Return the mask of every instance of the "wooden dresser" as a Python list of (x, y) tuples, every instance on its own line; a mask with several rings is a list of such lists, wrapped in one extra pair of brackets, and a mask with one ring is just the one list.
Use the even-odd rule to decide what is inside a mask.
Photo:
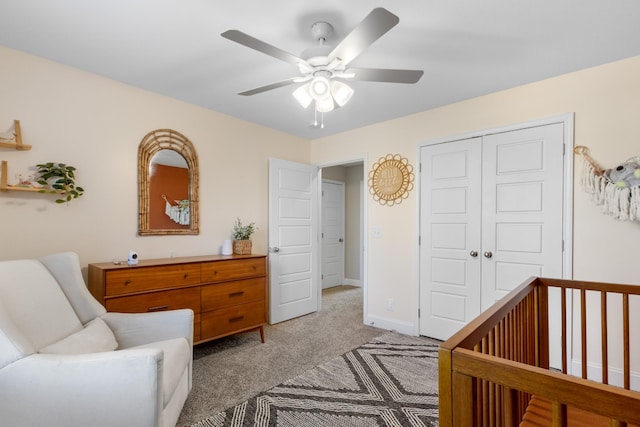
[(263, 342), (268, 297), (267, 290), (267, 259), (265, 255), (213, 255), (205, 256), (142, 260), (135, 266), (100, 263), (88, 264), (88, 290), (111, 312), (148, 312), (187, 308), (194, 310), (194, 344), (241, 332), (259, 330)]

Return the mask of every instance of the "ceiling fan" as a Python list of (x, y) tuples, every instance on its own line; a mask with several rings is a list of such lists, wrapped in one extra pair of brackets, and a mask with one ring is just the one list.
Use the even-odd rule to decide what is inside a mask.
[(328, 112), (347, 103), (353, 94), (353, 90), (343, 80), (401, 83), (414, 84), (424, 75), (422, 70), (385, 69), (375, 68), (348, 68), (348, 65), (368, 47), (400, 22), (398, 17), (384, 8), (376, 8), (334, 48), (324, 43), (333, 31), (331, 24), (322, 21), (314, 23), (311, 28), (312, 34), (319, 44), (304, 51), (300, 57), (273, 46), (238, 30), (228, 30), (220, 35), (225, 38), (297, 66), (300, 76), (290, 78), (241, 92), (238, 95), (250, 96), (281, 87), (299, 83), (306, 83), (295, 90), (293, 94), (297, 101), (306, 109), (314, 100), (316, 112)]

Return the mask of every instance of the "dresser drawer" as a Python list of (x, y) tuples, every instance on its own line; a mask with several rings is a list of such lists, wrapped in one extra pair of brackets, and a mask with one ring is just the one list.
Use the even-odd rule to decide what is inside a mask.
[(110, 271), (106, 273), (105, 288), (105, 296), (112, 296), (177, 287), (200, 284), (200, 265), (186, 264), (184, 265), (177, 265), (154, 267), (136, 267), (128, 269)]
[(260, 326), (266, 322), (265, 304), (263, 300), (242, 305), (234, 306), (213, 311), (201, 313), (201, 339), (213, 338), (231, 333), (243, 329)]
[(106, 299), (106, 309), (110, 312), (137, 313), (169, 310), (187, 308), (192, 309), (196, 314), (200, 312), (200, 288), (195, 287), (191, 288), (156, 292)]
[(247, 279), (203, 286), (201, 294), (201, 308), (202, 312), (208, 311), (265, 299), (265, 293), (266, 279), (263, 277), (252, 279)]
[(206, 263), (202, 264), (201, 277), (203, 282), (213, 282), (229, 280), (248, 277), (262, 276), (266, 275), (266, 267), (264, 258), (257, 258), (255, 259), (243, 259)]

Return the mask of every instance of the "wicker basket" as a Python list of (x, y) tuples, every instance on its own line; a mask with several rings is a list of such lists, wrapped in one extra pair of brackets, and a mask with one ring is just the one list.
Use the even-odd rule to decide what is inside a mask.
[(234, 254), (243, 255), (251, 254), (252, 252), (252, 241), (250, 240), (234, 240), (233, 243), (233, 252)]

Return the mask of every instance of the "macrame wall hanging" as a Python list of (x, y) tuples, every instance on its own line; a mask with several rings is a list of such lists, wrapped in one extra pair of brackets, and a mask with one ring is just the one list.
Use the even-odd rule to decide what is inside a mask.
[(583, 164), (581, 183), (584, 190), (591, 195), (592, 200), (597, 204), (603, 206), (604, 212), (619, 220), (640, 221), (640, 156), (633, 157), (621, 164), (611, 169), (604, 169), (599, 166), (588, 153), (588, 148), (584, 146), (575, 146), (574, 153), (582, 156)]

